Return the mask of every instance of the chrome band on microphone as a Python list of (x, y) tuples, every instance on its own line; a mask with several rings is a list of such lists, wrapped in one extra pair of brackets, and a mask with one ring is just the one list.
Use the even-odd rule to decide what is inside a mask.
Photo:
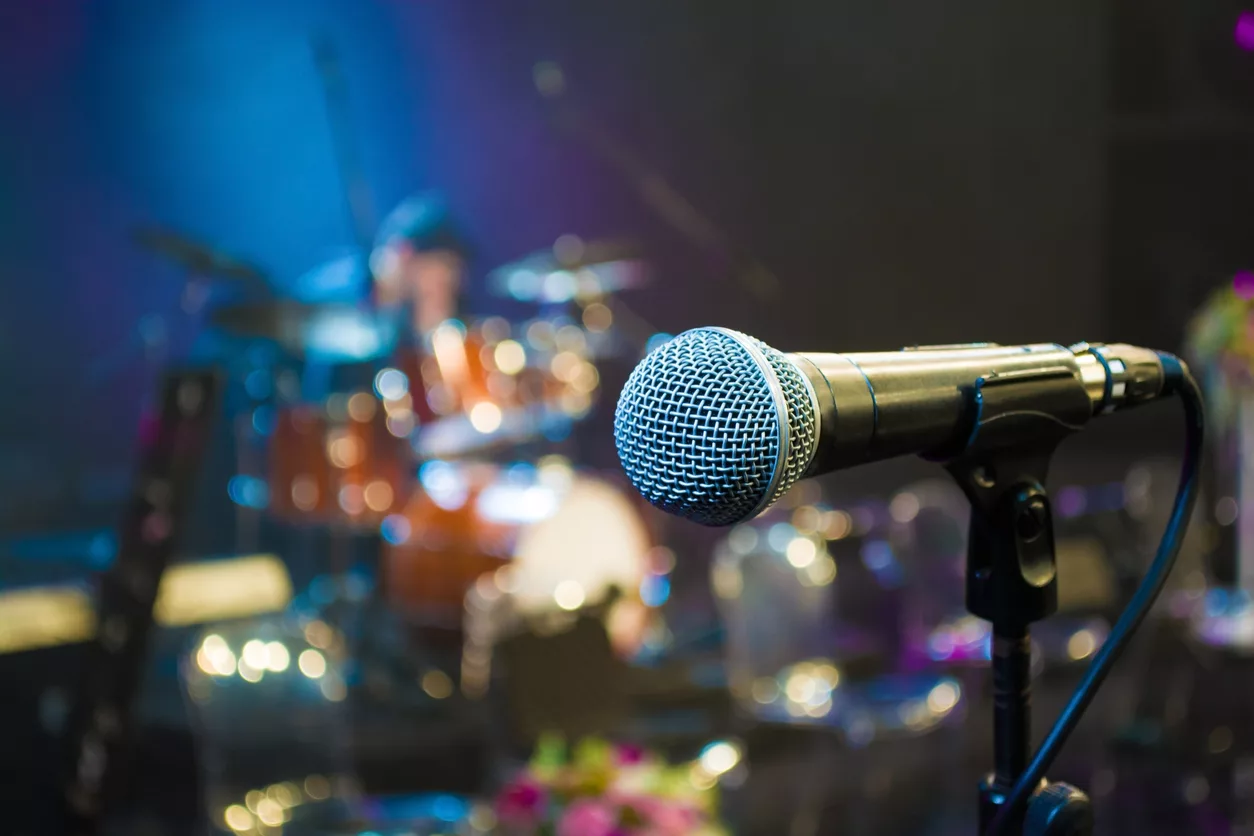
[[(790, 358), (806, 376), (817, 395), (823, 428), (829, 431), (812, 458), (807, 474), (826, 471), (832, 461), (847, 461), (867, 450), (875, 432), (877, 408), (872, 387), (862, 370), (845, 356), (838, 354), (790, 354)], [(829, 435), (832, 439), (831, 443), (825, 442)]]
[(1164, 374), (1161, 358), (1152, 350), (1125, 344), (1098, 344), (1080, 343), (1071, 347), (1083, 381), (1094, 404), (1094, 414), (1101, 414), (1152, 400), (1163, 392)]

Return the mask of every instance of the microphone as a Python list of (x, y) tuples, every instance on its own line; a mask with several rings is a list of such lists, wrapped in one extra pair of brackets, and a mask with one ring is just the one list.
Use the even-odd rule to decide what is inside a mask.
[(786, 354), (742, 333), (722, 328), (697, 328), (683, 333), (650, 353), (633, 371), (620, 394), (615, 415), (615, 440), (620, 461), (634, 487), (656, 508), (707, 526), (728, 526), (760, 514), (801, 478), (910, 453), (944, 461), (974, 450), (986, 451), (1051, 440), (1081, 428), (1091, 417), (1152, 400), (1164, 393), (1164, 362), (1179, 364), (1173, 356), (1125, 344), (1030, 345), (1010, 346), (982, 343), (909, 348), (894, 352)]

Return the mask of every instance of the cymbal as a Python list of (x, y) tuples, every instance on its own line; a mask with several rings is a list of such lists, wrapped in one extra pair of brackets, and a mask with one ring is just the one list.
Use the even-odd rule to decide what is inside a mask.
[(488, 287), (494, 294), (539, 304), (557, 304), (579, 299), (587, 299), (641, 287), (646, 283), (646, 272), (641, 249), (631, 243), (611, 240), (583, 241), (573, 236), (564, 236), (551, 248), (538, 251), (492, 270), (488, 276)]
[(287, 301), (264, 301), (225, 305), (211, 311), (208, 318), (209, 324), (237, 337), (273, 341), (296, 355), (331, 362), (353, 362), (371, 360), (388, 354), (396, 344), (402, 323), (400, 312), (382, 312), (347, 304), (309, 304)]
[(225, 279), (267, 285), (265, 274), (258, 268), (195, 240), (181, 233), (157, 227), (140, 227), (133, 232), (133, 240), (140, 248), (173, 261), (195, 275)]
[(316, 303), (339, 302), (349, 298), (354, 299), (366, 296), (369, 292), (371, 281), (365, 261), (358, 251), (351, 250), (322, 261), (299, 276), (287, 289), (285, 294), (303, 302)]
[(514, 407), (501, 410), (500, 425), (488, 433), (476, 428), (468, 415), (460, 414), (438, 418), (423, 424), (417, 429), (411, 441), (412, 448), (420, 459), (451, 459), (481, 457), (531, 442), (544, 436), (546, 431), (560, 427), (568, 428), (575, 420), (549, 404), (538, 404), (526, 407)]

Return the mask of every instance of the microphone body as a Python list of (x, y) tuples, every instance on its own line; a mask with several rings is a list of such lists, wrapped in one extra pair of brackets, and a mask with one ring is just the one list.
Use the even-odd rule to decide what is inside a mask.
[(807, 476), (906, 454), (920, 454), (929, 458), (947, 458), (961, 454), (977, 430), (986, 443), (995, 426), (978, 426), (981, 391), (992, 386), (1016, 389), (1023, 410), (1036, 412), (1078, 430), (1092, 416), (1155, 398), (1162, 389), (1162, 367), (1156, 352), (1127, 345), (1092, 346), (1084, 343), (1071, 348), (1050, 344), (1011, 346), (972, 344), (968, 345), (908, 348), (899, 351), (843, 354), (803, 353), (786, 355), (806, 376), (815, 389), (824, 428)]
[(728, 525), (757, 515), (783, 494), (797, 479), (909, 453), (945, 461), (974, 449), (987, 450), (1056, 437), (1079, 429), (1093, 416), (1157, 398), (1165, 382), (1159, 353), (1130, 345), (1053, 345), (1000, 346), (988, 343), (912, 348), (894, 352), (783, 354), (746, 335), (720, 328), (688, 330), (648, 355), (632, 373), (620, 396), (615, 421), (616, 444), (626, 473), (644, 497), (662, 510), (708, 525)]

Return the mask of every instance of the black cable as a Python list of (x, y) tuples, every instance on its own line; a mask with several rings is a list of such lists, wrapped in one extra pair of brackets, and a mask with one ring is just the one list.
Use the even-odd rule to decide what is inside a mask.
[(1161, 591), (1176, 561), (1196, 499), (1204, 431), (1204, 408), (1200, 388), (1187, 369), (1175, 356), (1159, 354), (1164, 370), (1164, 395), (1175, 394), (1180, 397), (1185, 414), (1185, 447), (1179, 483), (1171, 514), (1154, 559), (1143, 580), (1086, 672), (1084, 677), (1025, 771), (1007, 797), (983, 836), (999, 836), (1024, 807), (1094, 697), (1099, 688)]

